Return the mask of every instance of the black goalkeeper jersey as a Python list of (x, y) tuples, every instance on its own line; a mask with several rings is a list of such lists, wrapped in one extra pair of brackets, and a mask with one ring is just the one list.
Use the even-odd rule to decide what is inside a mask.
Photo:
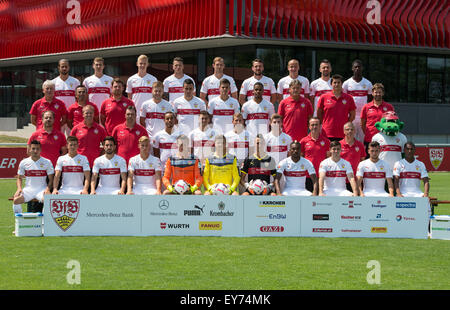
[(248, 178), (248, 182), (258, 179), (265, 181), (269, 184), (271, 183), (271, 176), (275, 178), (276, 172), (276, 163), (274, 159), (270, 156), (267, 153), (263, 158), (259, 158), (254, 155), (252, 155), (248, 158), (245, 159), (241, 172), (247, 174)]

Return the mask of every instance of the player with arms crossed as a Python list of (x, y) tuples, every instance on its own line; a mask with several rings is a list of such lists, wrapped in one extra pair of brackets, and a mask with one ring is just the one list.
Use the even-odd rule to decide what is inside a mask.
[[(40, 156), (41, 150), (41, 145), (39, 141), (33, 139), (28, 146), (28, 152), (31, 156), (20, 161), (17, 177), (17, 189), (13, 199), (13, 209), (14, 213), (22, 213), (22, 204), (35, 199), (42, 203), (44, 199), (44, 195), (51, 194), (51, 190), (53, 182), (54, 173), (54, 169), (51, 161)], [(40, 206), (40, 210), (36, 209), (32, 210), (28, 207), (28, 212), (42, 212), (42, 208)], [(22, 187), (22, 180), (24, 177), (26, 181), (25, 187)], [(48, 176), (48, 184), (46, 181)]]
[(191, 154), (189, 138), (186, 135), (182, 134), (176, 138), (177, 154), (169, 157), (165, 165), (164, 174), (162, 181), (166, 188), (163, 194), (165, 195), (174, 194), (190, 194), (201, 195), (200, 187), (203, 181), (201, 174), (201, 165), (199, 160), (195, 156)]
[[(332, 141), (330, 144), (330, 149), (331, 157), (328, 158), (322, 161), (319, 167), (319, 196), (358, 196), (358, 189), (355, 181), (352, 167), (350, 163), (340, 157), (341, 149), (341, 144), (337, 141)], [(346, 189), (346, 176), (348, 179), (353, 191), (353, 193)]]
[(159, 159), (150, 154), (150, 147), (151, 149), (150, 139), (146, 136), (139, 137), (138, 145), (140, 153), (130, 159), (128, 166), (127, 195), (161, 195), (161, 163)]
[[(290, 145), (290, 157), (283, 160), (278, 164), (276, 177), (274, 183), (277, 195), (292, 196), (317, 196), (318, 188), (318, 183), (315, 169), (312, 163), (301, 155), (301, 144), (297, 141), (293, 141)], [(308, 191), (305, 187), (307, 174), (309, 176), (313, 185), (313, 192)], [(281, 189), (280, 181), (283, 174), (285, 178), (285, 183), (284, 190)]]
[[(109, 136), (104, 139), (103, 144), (105, 154), (97, 158), (94, 162), (92, 170), (91, 187), (91, 195), (123, 195), (125, 194), (127, 178), (127, 168), (125, 159), (115, 154), (116, 147), (116, 143), (113, 137)], [(96, 184), (99, 177), (99, 184), (96, 190)]]
[[(78, 139), (74, 136), (69, 136), (67, 139), (67, 143), (68, 153), (58, 158), (55, 168), (55, 175), (53, 183), (53, 195), (62, 194), (71, 194), (75, 195), (82, 194), (89, 194), (90, 178), (90, 169), (89, 162), (86, 156), (78, 154)], [(62, 182), (61, 187), (58, 191), (58, 186), (62, 176)]]
[[(392, 172), (389, 166), (389, 164), (379, 158), (380, 150), (380, 146), (378, 142), (370, 142), (368, 148), (369, 158), (359, 163), (356, 174), (358, 187), (360, 192), (360, 196), (377, 197), (394, 197), (394, 188)], [(384, 189), (385, 185), (385, 181), (387, 181), (389, 191), (389, 195)]]

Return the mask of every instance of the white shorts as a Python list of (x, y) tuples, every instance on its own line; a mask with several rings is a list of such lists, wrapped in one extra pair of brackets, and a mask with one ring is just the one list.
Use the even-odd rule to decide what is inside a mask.
[(22, 194), (24, 198), (24, 202), (28, 202), (34, 199), (36, 199), (40, 202), (43, 202), (44, 200), (44, 194), (45, 188), (36, 188), (26, 187), (22, 189)]
[(383, 191), (366, 191), (368, 192), (363, 191), (364, 195), (364, 196), (369, 197), (389, 197), (389, 194), (387, 192)]
[(148, 186), (150, 185), (138, 185), (133, 188), (134, 195), (155, 195), (156, 193), (156, 188), (152, 188)]
[(283, 196), (312, 196), (312, 193), (309, 191), (305, 189), (291, 189), (287, 188), (283, 190), (282, 193)]
[(67, 187), (69, 188), (61, 188), (58, 190), (59, 194), (64, 195), (64, 194), (69, 195), (78, 195), (82, 193), (83, 188), (73, 188)]
[(322, 192), (326, 195), (324, 196), (353, 196), (353, 193), (345, 189), (340, 190), (338, 189), (327, 189)]
[(99, 195), (118, 195), (118, 193), (120, 190), (120, 188), (112, 188), (102, 187), (98, 187), (96, 190), (96, 194)]

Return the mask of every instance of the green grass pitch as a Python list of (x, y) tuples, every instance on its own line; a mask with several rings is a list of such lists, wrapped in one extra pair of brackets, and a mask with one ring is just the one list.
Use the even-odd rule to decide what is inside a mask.
[[(0, 180), (0, 243), (2, 248), (0, 258), (0, 289), (15, 290), (31, 289), (42, 290), (114, 290), (118, 289), (151, 290), (346, 290), (425, 290), (450, 289), (450, 241), (439, 240), (343, 238), (236, 238), (214, 237), (78, 237), (20, 238), (13, 236), (14, 222), (11, 203), (8, 199), (15, 191), (15, 180)], [(450, 201), (450, 173), (431, 173), (431, 196)], [(80, 284), (68, 284), (67, 277), (69, 271), (67, 264), (71, 259), (80, 262)], [(366, 266), (371, 259), (380, 262), (380, 284), (368, 284), (367, 275), (372, 269)], [(442, 205), (435, 209), (435, 214), (450, 214), (450, 205)]]

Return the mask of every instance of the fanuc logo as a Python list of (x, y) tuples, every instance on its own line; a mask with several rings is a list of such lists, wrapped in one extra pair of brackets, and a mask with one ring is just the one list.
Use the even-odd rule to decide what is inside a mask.
[(222, 230), (222, 222), (199, 222), (199, 230)]

